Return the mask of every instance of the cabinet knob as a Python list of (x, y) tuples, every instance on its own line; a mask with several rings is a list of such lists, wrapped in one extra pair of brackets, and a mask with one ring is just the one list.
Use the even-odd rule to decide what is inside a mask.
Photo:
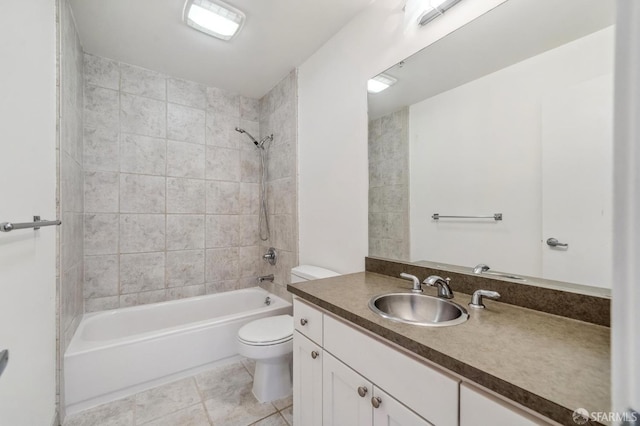
[(300, 319), (300, 323), (303, 327), (304, 326), (308, 323), (307, 319), (303, 318)]
[(360, 397), (365, 397), (368, 392), (368, 391), (367, 387), (363, 386), (359, 386), (357, 390)]
[(311, 357), (314, 359), (316, 359), (319, 355), (320, 354), (316, 351), (312, 351), (311, 353)]
[(371, 400), (371, 402), (374, 408), (379, 408), (382, 402), (380, 397), (372, 397)]

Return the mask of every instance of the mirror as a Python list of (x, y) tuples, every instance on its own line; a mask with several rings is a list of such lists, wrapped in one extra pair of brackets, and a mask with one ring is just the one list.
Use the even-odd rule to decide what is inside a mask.
[(509, 0), (381, 74), (397, 81), (384, 91), (369, 94), (369, 256), (419, 263), (471, 274), (480, 263), (491, 268), (476, 268), (476, 272), (527, 284), (560, 287), (587, 293), (607, 294), (611, 284), (613, 100), (614, 2), (597, 0)]

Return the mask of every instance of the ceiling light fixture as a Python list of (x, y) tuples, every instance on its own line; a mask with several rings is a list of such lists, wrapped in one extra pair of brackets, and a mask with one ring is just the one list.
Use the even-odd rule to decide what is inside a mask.
[(245, 18), (244, 13), (237, 9), (219, 0), (187, 0), (183, 12), (183, 20), (189, 26), (199, 31), (223, 40), (230, 40), (239, 32), (243, 25)]
[(420, 26), (423, 26), (445, 13), (449, 9), (461, 1), (462, 0), (407, 0), (407, 2), (404, 9), (408, 19), (415, 19), (417, 16), (417, 21)]
[(397, 82), (398, 80), (386, 74), (380, 74), (368, 80), (367, 87), (368, 92), (372, 94), (378, 93), (388, 88)]

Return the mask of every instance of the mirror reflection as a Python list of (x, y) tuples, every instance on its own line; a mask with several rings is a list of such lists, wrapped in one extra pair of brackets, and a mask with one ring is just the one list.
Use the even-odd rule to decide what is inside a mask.
[(614, 3), (595, 0), (510, 0), (448, 36), (382, 73), (394, 83), (389, 88), (369, 95), (369, 251), (371, 256), (445, 266), (460, 272), (486, 274), (536, 285), (536, 278), (607, 288), (611, 287), (613, 91)]

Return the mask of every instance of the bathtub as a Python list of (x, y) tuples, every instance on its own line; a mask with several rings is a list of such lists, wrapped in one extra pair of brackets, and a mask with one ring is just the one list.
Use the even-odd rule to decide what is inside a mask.
[[(238, 329), (246, 323), (259, 318), (283, 314), (291, 314), (292, 307), (290, 303), (260, 288), (252, 288), (173, 301), (85, 314), (64, 355), (64, 381), (66, 410), (68, 414), (123, 397), (157, 385), (191, 375), (237, 356), (236, 337)], [(270, 297), (270, 305), (264, 302)]]

